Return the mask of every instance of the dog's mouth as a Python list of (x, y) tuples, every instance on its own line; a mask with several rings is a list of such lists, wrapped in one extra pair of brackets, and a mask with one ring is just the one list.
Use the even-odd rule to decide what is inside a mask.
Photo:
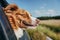
[(24, 21), (23, 20), (23, 24), (27, 26), (35, 26), (31, 24)]

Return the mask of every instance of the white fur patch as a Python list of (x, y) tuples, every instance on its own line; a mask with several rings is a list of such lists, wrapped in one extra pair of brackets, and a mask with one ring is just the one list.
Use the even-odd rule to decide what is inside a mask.
[[(36, 25), (36, 18), (35, 17), (31, 17), (30, 15), (31, 20), (32, 20), (31, 24), (34, 25)], [(36, 26), (29, 26), (26, 28), (31, 29), (36, 29)]]
[(31, 17), (32, 23), (33, 24), (37, 23), (36, 22), (36, 18), (35, 17)]
[(18, 39), (22, 37), (23, 35), (23, 30), (20, 28), (17, 29), (19, 30), (14, 30), (15, 34), (17, 38)]

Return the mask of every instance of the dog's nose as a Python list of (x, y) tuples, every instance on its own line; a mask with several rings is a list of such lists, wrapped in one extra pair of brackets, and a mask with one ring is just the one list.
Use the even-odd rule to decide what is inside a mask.
[(40, 20), (38, 19), (36, 19), (36, 24), (40, 24)]

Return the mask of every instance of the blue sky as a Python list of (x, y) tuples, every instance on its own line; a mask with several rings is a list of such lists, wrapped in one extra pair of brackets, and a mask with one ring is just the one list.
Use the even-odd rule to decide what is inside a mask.
[(43, 16), (55, 16), (60, 15), (60, 0), (7, 0), (11, 5), (13, 3), (18, 5), (19, 7), (28, 11), (32, 14), (32, 16), (36, 17)]

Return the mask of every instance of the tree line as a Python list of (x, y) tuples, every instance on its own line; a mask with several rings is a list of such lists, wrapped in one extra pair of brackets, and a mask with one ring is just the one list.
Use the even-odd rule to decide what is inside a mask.
[(38, 19), (43, 20), (55, 19), (60, 19), (60, 16), (43, 16), (41, 17), (37, 17)]

